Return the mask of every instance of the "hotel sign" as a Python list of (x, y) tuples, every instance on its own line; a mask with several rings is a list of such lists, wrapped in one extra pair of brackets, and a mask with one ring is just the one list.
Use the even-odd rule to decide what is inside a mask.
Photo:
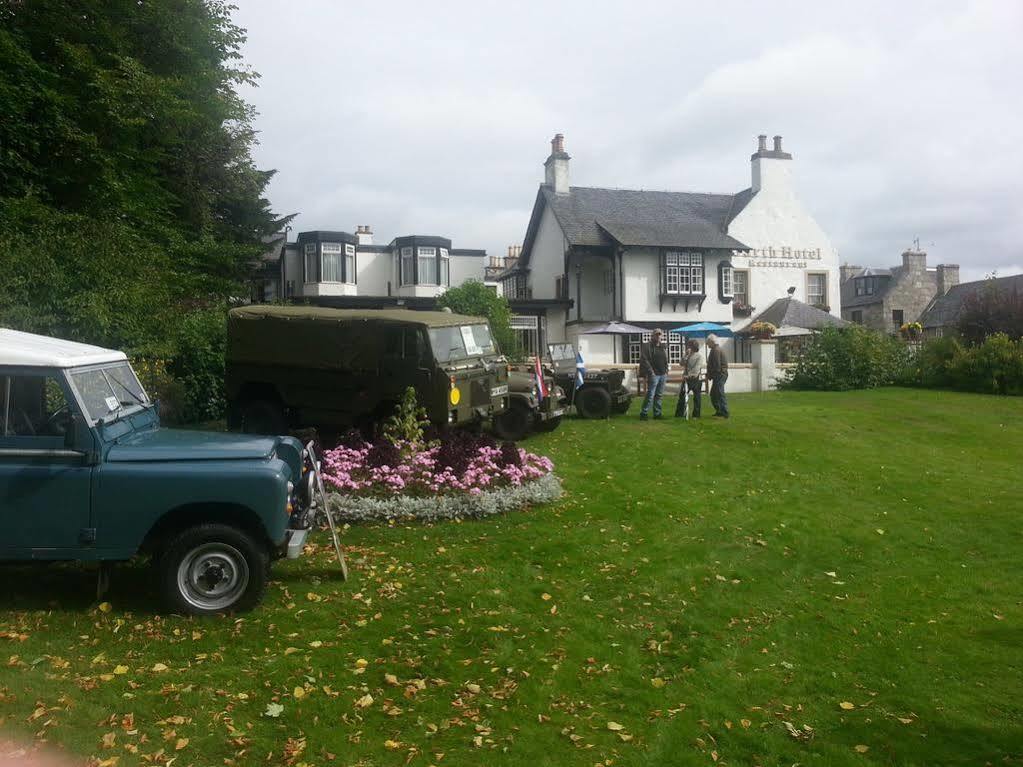
[(820, 248), (808, 249), (800, 249), (784, 246), (769, 246), (762, 248), (754, 248), (748, 251), (733, 251), (733, 257), (750, 259), (748, 266), (753, 267), (782, 268), (806, 268), (808, 261), (820, 261), (822, 257)]

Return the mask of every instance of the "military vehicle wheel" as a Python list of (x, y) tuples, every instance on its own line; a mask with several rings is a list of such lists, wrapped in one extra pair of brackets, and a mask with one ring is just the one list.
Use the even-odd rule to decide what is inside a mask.
[(192, 615), (208, 615), (251, 610), (262, 600), (266, 590), (269, 568), (269, 556), (266, 548), (241, 529), (220, 523), (208, 523), (187, 528), (171, 539), (154, 561), (164, 598), (174, 611)]
[(611, 395), (604, 389), (594, 387), (590, 388), (583, 387), (577, 394), (575, 400), (576, 411), (582, 418), (591, 419), (603, 419), (609, 416), (611, 408)]
[(242, 405), (242, 432), (256, 434), (277, 435), (286, 434), (288, 430), (286, 418), (280, 405), (269, 400), (262, 399), (250, 400)]
[(552, 432), (560, 426), (562, 419), (561, 415), (554, 418), (543, 421), (540, 421), (535, 424), (535, 430), (539, 432)]
[(507, 409), (494, 418), (493, 429), (497, 436), (505, 440), (517, 441), (522, 439), (532, 430), (534, 423), (534, 417), (531, 409), (521, 401), (513, 400)]

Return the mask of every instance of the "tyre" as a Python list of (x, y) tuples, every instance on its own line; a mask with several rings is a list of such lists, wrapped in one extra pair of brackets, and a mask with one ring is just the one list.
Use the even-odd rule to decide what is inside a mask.
[(241, 412), (242, 432), (253, 434), (278, 435), (287, 434), (288, 426), (283, 410), (279, 403), (264, 399), (248, 400), (242, 405)]
[(552, 432), (560, 426), (562, 419), (562, 415), (554, 418), (543, 421), (538, 421), (534, 427), (537, 432)]
[(611, 395), (604, 389), (593, 387), (585, 387), (577, 393), (575, 400), (576, 411), (584, 419), (602, 419), (609, 417), (611, 406)]
[(193, 615), (205, 615), (247, 611), (259, 604), (265, 594), (269, 569), (269, 552), (244, 530), (226, 524), (209, 523), (187, 528), (172, 538), (154, 560), (162, 594), (169, 607), (176, 612)]
[(629, 398), (619, 403), (615, 403), (612, 407), (612, 412), (616, 414), (624, 414), (628, 412), (631, 406), (632, 400), (631, 395)]
[(494, 417), (493, 426), (494, 433), (501, 439), (515, 441), (522, 440), (534, 427), (534, 416), (532, 410), (521, 401), (513, 400), (505, 411)]

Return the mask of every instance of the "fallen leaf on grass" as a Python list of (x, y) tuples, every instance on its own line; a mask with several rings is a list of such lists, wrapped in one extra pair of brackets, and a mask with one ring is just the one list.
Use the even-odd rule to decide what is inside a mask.
[(397, 741), (388, 739), (384, 741), (384, 747), (390, 750), (394, 750), (400, 748), (402, 744)]
[(865, 753), (869, 751), (869, 746), (860, 744), (854, 746), (854, 750), (858, 753)]
[(264, 716), (272, 718), (277, 718), (284, 712), (284, 706), (277, 703), (268, 703), (264, 712)]
[(355, 701), (355, 706), (359, 708), (366, 708), (373, 704), (374, 700), (371, 694), (367, 694)]
[(624, 725), (613, 721), (609, 721), (606, 726), (608, 730), (613, 731), (621, 731), (625, 729)]
[(655, 688), (662, 688), (666, 685), (666, 681), (662, 678), (658, 677), (651, 678), (651, 685)]
[(129, 670), (128, 666), (124, 665), (117, 665), (113, 671), (114, 675), (122, 675), (127, 674)]
[(295, 699), (299, 699), (303, 698), (306, 694), (305, 688), (296, 686), (293, 691), (293, 695)]
[(180, 751), (187, 747), (189, 740), (188, 738), (178, 738), (175, 744), (175, 751)]
[(384, 677), (385, 682), (390, 685), (397, 686), (399, 683), (398, 677), (392, 674), (386, 673)]
[(162, 663), (157, 663), (153, 665), (151, 671), (159, 673), (168, 670), (168, 666)]
[(914, 720), (910, 718), (898, 717), (897, 716), (898, 721), (904, 724), (912, 724)]
[(851, 710), (855, 709), (855, 704), (848, 701), (842, 701), (839, 705), (841, 709), (846, 710)]
[(103, 602), (99, 604), (98, 608), (101, 612), (106, 613), (111, 612), (112, 608), (111, 603), (107, 602)]

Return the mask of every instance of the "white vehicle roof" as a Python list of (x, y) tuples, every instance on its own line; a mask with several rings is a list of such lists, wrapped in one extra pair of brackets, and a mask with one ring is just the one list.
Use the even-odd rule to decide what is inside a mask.
[(0, 328), (0, 365), (67, 368), (100, 363), (123, 361), (128, 359), (123, 352), (46, 336)]

